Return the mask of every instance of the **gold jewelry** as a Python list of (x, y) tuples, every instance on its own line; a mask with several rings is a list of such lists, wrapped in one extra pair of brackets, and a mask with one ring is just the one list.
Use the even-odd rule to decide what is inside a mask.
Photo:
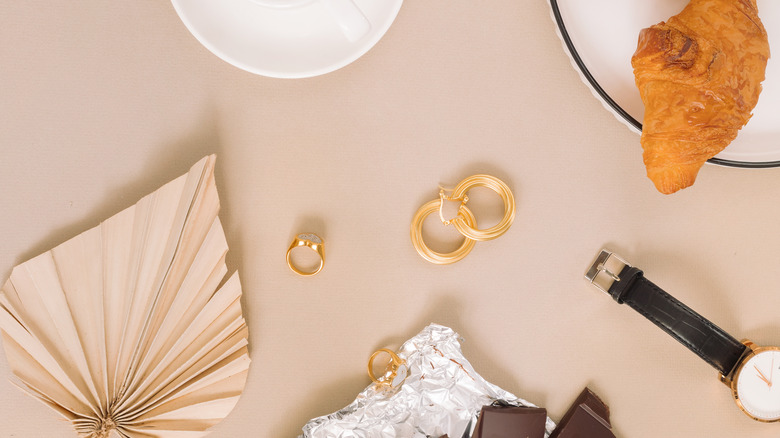
[(451, 196), (452, 199), (464, 199), (463, 204), (468, 200), (466, 193), (472, 188), (476, 186), (481, 186), (489, 188), (498, 193), (504, 203), (505, 213), (501, 221), (493, 227), (483, 230), (474, 228), (474, 224), (467, 221), (460, 214), (451, 221), (455, 227), (461, 234), (470, 239), (478, 241), (483, 241), (495, 239), (505, 233), (510, 227), (513, 222), (515, 215), (515, 203), (513, 195), (508, 186), (502, 181), (495, 177), (488, 175), (473, 175), (461, 181), (455, 188)]
[[(497, 178), (489, 175), (477, 174), (460, 181), (450, 195), (446, 195), (444, 189), (440, 190), (439, 199), (431, 201), (425, 204), (416, 212), (411, 225), (411, 237), (414, 247), (421, 256), (430, 262), (441, 265), (454, 263), (462, 259), (470, 252), (477, 241), (483, 241), (495, 239), (505, 233), (510, 227), (514, 220), (515, 214), (515, 202), (512, 192), (506, 184)], [(467, 191), (476, 186), (484, 186), (498, 193), (504, 202), (505, 212), (501, 221), (493, 227), (483, 230), (476, 228), (476, 219), (472, 213), (466, 206), (468, 200)], [(427, 247), (422, 237), (422, 227), (424, 218), (438, 210), (441, 221), (445, 225), (453, 224), (458, 232), (465, 237), (463, 244), (453, 252), (444, 254), (436, 252)], [(444, 200), (453, 201), (460, 201), (457, 216), (452, 219), (445, 219), (443, 213)]]
[[(396, 353), (389, 349), (383, 348), (373, 353), (370, 358), (368, 364), (368, 374), (372, 381), (381, 385), (388, 385), (392, 387), (397, 387), (404, 381), (408, 373), (408, 369), (405, 360), (401, 359)], [(386, 367), (386, 372), (382, 377), (378, 378), (375, 375), (373, 369), (373, 364), (376, 357), (381, 353), (385, 353), (389, 354), (391, 360)]]
[[(449, 253), (441, 253), (431, 250), (425, 243), (422, 236), (422, 227), (425, 218), (435, 212), (439, 211), (442, 222), (446, 225), (453, 221), (444, 220), (441, 210), (444, 199), (449, 199), (440, 192), (440, 199), (427, 202), (416, 213), (412, 221), (410, 231), (412, 243), (419, 254), (425, 259), (432, 263), (442, 265), (454, 263), (465, 257), (473, 248), (476, 243), (475, 240), (466, 237), (460, 247), (454, 251)], [(463, 201), (458, 210), (458, 218), (463, 218), (464, 222), (469, 224), (473, 227), (476, 223), (476, 219), (472, 213), (465, 205), (465, 201)]]
[[(325, 261), (324, 246), (323, 240), (317, 235), (313, 233), (306, 233), (295, 236), (286, 254), (286, 261), (291, 270), (296, 273), (303, 276), (311, 276), (320, 272), (324, 266)], [(320, 261), (319, 266), (313, 272), (305, 272), (297, 268), (291, 260), (291, 253), (293, 249), (303, 246), (312, 249), (319, 255)]]

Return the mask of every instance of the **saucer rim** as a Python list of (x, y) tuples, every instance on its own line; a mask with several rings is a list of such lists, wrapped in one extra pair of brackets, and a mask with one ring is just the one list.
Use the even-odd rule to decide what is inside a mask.
[[(214, 55), (231, 65), (247, 72), (267, 77), (283, 79), (297, 79), (315, 77), (336, 71), (356, 61), (373, 48), (384, 36), (395, 21), (403, 4), (403, 0), (387, 0), (394, 3), (392, 10), (382, 20), (383, 26), (375, 28), (373, 24), (369, 34), (359, 41), (352, 43), (345, 39), (345, 45), (353, 45), (355, 49), (349, 51), (348, 56), (339, 57), (326, 65), (307, 69), (272, 69), (250, 64), (228, 55), (209, 40), (201, 35), (198, 30), (187, 17), (181, 8), (181, 4), (187, 0), (170, 0), (175, 11), (182, 22), (195, 39)], [(268, 13), (278, 13), (279, 9), (267, 8)], [(300, 7), (307, 7), (307, 4)]]

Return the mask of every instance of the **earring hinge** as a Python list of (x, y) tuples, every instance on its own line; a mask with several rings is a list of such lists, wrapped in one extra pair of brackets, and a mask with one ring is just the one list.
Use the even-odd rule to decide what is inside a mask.
[[(441, 221), (445, 226), (449, 225), (458, 217), (463, 216), (460, 212), (460, 206), (465, 205), (468, 201), (468, 196), (465, 195), (461, 197), (454, 197), (450, 194), (448, 196), (445, 192), (449, 191), (451, 194), (454, 190), (449, 190), (444, 188), (440, 186), (440, 190), (439, 195), (440, 199), (439, 214)], [(449, 219), (445, 219), (443, 211), (444, 201), (460, 201), (459, 211), (455, 218)]]

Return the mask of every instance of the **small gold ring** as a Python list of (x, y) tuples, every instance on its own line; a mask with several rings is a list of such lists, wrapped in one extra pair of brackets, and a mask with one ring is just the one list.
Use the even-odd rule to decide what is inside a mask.
[[(325, 261), (324, 246), (323, 240), (317, 235), (313, 233), (304, 233), (296, 236), (288, 249), (286, 255), (286, 261), (291, 270), (297, 274), (304, 276), (311, 276), (317, 274), (323, 269)], [(320, 261), (319, 265), (314, 271), (310, 272), (303, 271), (297, 268), (291, 260), (291, 251), (298, 247), (306, 247), (312, 249), (319, 255)]]
[(476, 186), (482, 186), (493, 190), (500, 196), (504, 203), (505, 213), (501, 221), (493, 227), (483, 230), (474, 228), (474, 223), (465, 220), (465, 218), (459, 215), (452, 222), (456, 229), (467, 238), (477, 241), (485, 241), (494, 239), (502, 235), (509, 229), (513, 222), (515, 215), (515, 203), (513, 194), (507, 185), (502, 181), (495, 177), (488, 175), (473, 175), (463, 180), (455, 187), (451, 196), (456, 199), (465, 197), (466, 192)]
[[(473, 248), (476, 243), (474, 239), (466, 237), (460, 247), (454, 251), (449, 253), (441, 253), (431, 250), (425, 243), (422, 236), (422, 228), (424, 220), (428, 215), (439, 211), (442, 200), (437, 199), (428, 202), (418, 209), (412, 221), (410, 231), (412, 243), (419, 254), (425, 259), (434, 264), (444, 265), (454, 263), (464, 258)], [(458, 210), (458, 215), (456, 219), (461, 219), (472, 227), (476, 225), (476, 219), (470, 210), (462, 203)]]
[[(372, 381), (378, 384), (388, 384), (393, 387), (400, 385), (406, 378), (408, 371), (405, 360), (401, 359), (396, 353), (389, 349), (383, 348), (373, 353), (368, 362), (368, 374)], [(373, 368), (375, 358), (382, 353), (387, 353), (390, 357), (391, 361), (386, 367), (386, 372), (381, 378), (377, 378), (374, 373)]]

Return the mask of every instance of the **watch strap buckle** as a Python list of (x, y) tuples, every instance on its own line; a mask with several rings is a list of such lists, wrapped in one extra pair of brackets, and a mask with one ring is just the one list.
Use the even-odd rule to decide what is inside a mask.
[(585, 278), (594, 286), (600, 290), (608, 294), (611, 287), (615, 282), (621, 281), (620, 274), (625, 267), (632, 267), (627, 262), (617, 255), (603, 248), (596, 257), (596, 258), (585, 274)]

